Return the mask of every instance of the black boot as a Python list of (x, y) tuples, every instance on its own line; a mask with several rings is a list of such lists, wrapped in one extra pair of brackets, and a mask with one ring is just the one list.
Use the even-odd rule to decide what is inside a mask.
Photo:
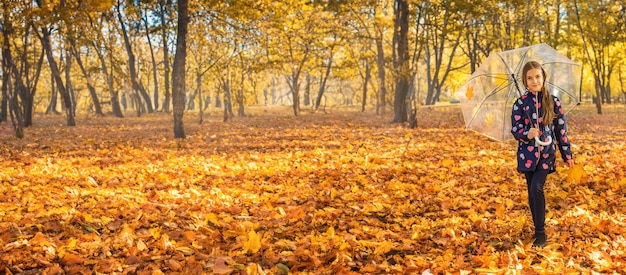
[(540, 247), (544, 247), (546, 243), (547, 239), (545, 232), (536, 232), (534, 236), (534, 239), (533, 246)]

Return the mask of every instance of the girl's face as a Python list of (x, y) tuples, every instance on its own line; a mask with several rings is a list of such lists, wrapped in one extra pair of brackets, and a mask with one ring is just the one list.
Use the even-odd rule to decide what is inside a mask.
[(530, 69), (526, 74), (526, 78), (525, 80), (527, 87), (531, 92), (535, 93), (540, 92), (544, 82), (543, 73), (541, 69), (539, 68), (535, 68), (537, 69)]

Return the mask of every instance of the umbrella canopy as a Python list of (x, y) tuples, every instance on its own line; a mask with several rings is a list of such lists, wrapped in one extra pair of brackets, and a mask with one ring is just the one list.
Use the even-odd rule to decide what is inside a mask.
[(491, 53), (487, 58), (462, 86), (457, 90), (456, 95), (460, 101), (466, 127), (483, 134), (495, 140), (504, 141), (511, 138), (511, 110), (514, 101), (522, 95), (525, 90), (522, 79), (522, 67), (529, 61), (538, 61), (546, 71), (546, 90), (559, 98), (566, 113), (580, 102), (579, 96), (582, 73), (582, 67), (546, 44), (542, 43), (526, 47), (501, 52)]

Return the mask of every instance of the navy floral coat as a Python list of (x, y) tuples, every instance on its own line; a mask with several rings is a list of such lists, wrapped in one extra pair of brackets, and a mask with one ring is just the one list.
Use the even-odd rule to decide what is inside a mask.
[[(553, 121), (548, 124), (542, 123), (542, 118), (536, 116), (541, 113), (542, 93), (540, 92), (536, 95), (526, 90), (526, 93), (513, 104), (511, 117), (512, 125), (511, 133), (518, 142), (517, 157), (517, 168), (520, 172), (541, 170), (549, 170), (551, 174), (556, 170), (555, 161), (557, 144), (564, 162), (572, 158), (571, 146), (567, 136), (567, 130), (565, 116), (558, 97), (552, 96), (554, 103), (554, 111), (557, 115)], [(537, 118), (540, 127), (540, 140), (547, 141), (547, 136), (552, 136), (553, 142), (546, 146), (536, 145), (534, 139), (529, 140), (527, 137), (528, 132), (532, 126), (537, 124)], [(535, 109), (537, 104), (539, 112)]]

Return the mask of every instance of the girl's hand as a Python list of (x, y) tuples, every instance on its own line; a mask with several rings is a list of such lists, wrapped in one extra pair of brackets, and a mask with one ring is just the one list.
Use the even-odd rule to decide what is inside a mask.
[(531, 128), (528, 132), (527, 137), (530, 141), (531, 140), (540, 135), (539, 129), (535, 128)]
[(574, 166), (574, 162), (571, 158), (569, 161), (568, 159), (566, 163), (569, 168), (573, 168)]

